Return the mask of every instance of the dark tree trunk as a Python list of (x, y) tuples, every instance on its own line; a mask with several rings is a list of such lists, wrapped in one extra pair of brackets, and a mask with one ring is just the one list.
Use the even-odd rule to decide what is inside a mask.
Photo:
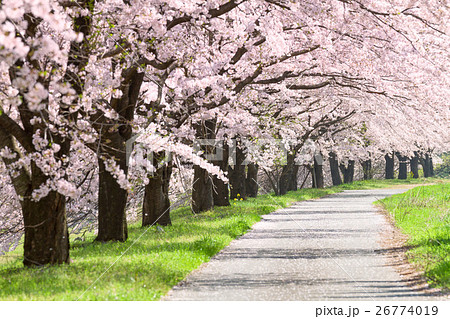
[(431, 156), (430, 157), (429, 153), (425, 153), (425, 155), (420, 156), (419, 159), (420, 164), (422, 165), (424, 176), (426, 178), (434, 176), (434, 169)]
[(370, 159), (366, 160), (361, 163), (363, 170), (363, 179), (365, 180), (369, 180), (373, 178), (372, 163)]
[(426, 178), (430, 177), (430, 172), (429, 165), (428, 161), (427, 161), (425, 156), (421, 154), (419, 157), (419, 162), (422, 167), (424, 176)]
[(385, 179), (394, 179), (394, 156), (391, 154), (386, 154), (385, 157), (385, 163), (386, 161), (385, 168)]
[[(17, 195), (23, 197), (21, 204), (24, 227), (25, 231), (24, 246), (24, 258), (23, 262), (24, 266), (40, 266), (48, 264), (56, 264), (69, 263), (69, 241), (66, 212), (66, 198), (62, 195), (52, 190), (47, 196), (36, 201), (32, 201), (32, 196), (33, 190), (38, 188), (47, 181), (47, 177), (32, 162), (30, 166), (31, 170), (29, 173), (25, 168), (18, 169), (17, 174), (10, 176)], [(22, 156), (20, 150), (12, 137), (4, 130), (0, 126), (0, 148), (7, 147), (16, 154), (17, 159), (1, 158), (7, 166), (13, 163)], [(63, 152), (65, 144), (61, 143)]]
[(434, 167), (433, 163), (432, 158), (429, 154), (426, 154), (426, 158), (428, 162), (429, 173), (429, 177), (431, 177), (435, 176), (434, 171)]
[(295, 191), (297, 188), (296, 182), (297, 177), (298, 167), (296, 171), (295, 168), (295, 154), (288, 153), (286, 165), (283, 166), (281, 174), (279, 178), (279, 184), (278, 189), (279, 191), (277, 195), (283, 195), (293, 188), (294, 184), (293, 180), (295, 177)]
[(424, 156), (420, 156), (419, 158), (419, 162), (422, 167), (424, 176), (425, 178), (429, 177), (429, 170), (427, 161), (425, 161), (425, 157)]
[(404, 156), (403, 157), (400, 153), (396, 153), (396, 155), (399, 161), (399, 172), (398, 179), (407, 179), (408, 170), (407, 167), (408, 162), (408, 157)]
[(401, 161), (399, 164), (399, 172), (398, 179), (407, 179), (407, 171), (408, 173), (407, 167), (407, 163), (405, 158), (405, 162)]
[(346, 166), (342, 164), (340, 165), (340, 169), (344, 177), (344, 183), (352, 183), (353, 181), (354, 171), (354, 167), (355, 161), (353, 160), (349, 160), (347, 166)]
[(342, 184), (342, 181), (339, 170), (339, 164), (335, 153), (330, 152), (329, 154), (329, 158), (330, 168), (331, 172), (332, 182), (334, 186), (337, 186)]
[(200, 213), (212, 209), (214, 204), (213, 197), (212, 177), (210, 175), (207, 171), (196, 165), (194, 167), (194, 180), (192, 194), (192, 210), (196, 213)]
[[(120, 115), (119, 120), (113, 121), (102, 114), (99, 118), (93, 118), (94, 126), (101, 137), (101, 153), (98, 160), (99, 164), (99, 184), (98, 215), (98, 235), (96, 240), (101, 242), (112, 241), (126, 241), (128, 236), (126, 216), (126, 205), (128, 197), (128, 193), (126, 189), (121, 188), (117, 180), (110, 172), (106, 171), (103, 159), (113, 159), (126, 176), (128, 171), (127, 162), (127, 148), (126, 144), (132, 136), (132, 127), (130, 123), (133, 119), (140, 90), (144, 77), (144, 72), (138, 73), (138, 67), (134, 66), (122, 71), (122, 81), (120, 88), (123, 93), (120, 98), (112, 98), (110, 102), (111, 107)], [(104, 123), (109, 129), (104, 129)]]
[(216, 206), (228, 206), (230, 205), (229, 196), (229, 184), (224, 182), (220, 179), (215, 176), (212, 176), (213, 182), (213, 205)]
[[(196, 165), (194, 165), (194, 178), (192, 192), (192, 209), (194, 213), (200, 213), (212, 209), (214, 204), (213, 195), (213, 187), (212, 176), (207, 171)], [(199, 139), (215, 139), (216, 119), (208, 120), (196, 125), (196, 137)], [(214, 145), (203, 145), (202, 149), (205, 155), (212, 154), (214, 151)]]
[(323, 188), (324, 186), (323, 171), (323, 158), (321, 154), (319, 154), (314, 156), (314, 164), (312, 168), (312, 187), (315, 188)]
[(149, 179), (149, 183), (145, 187), (142, 215), (142, 226), (150, 226), (157, 224), (164, 226), (171, 225), (170, 210), (169, 188), (171, 173), (172, 175), (172, 162), (169, 161), (160, 167), (158, 167), (154, 175)]
[(127, 190), (121, 188), (116, 179), (111, 173), (106, 170), (103, 160), (99, 159), (99, 175), (98, 220), (98, 234), (96, 240), (101, 242), (114, 241), (126, 241), (128, 236), (126, 216)]
[(298, 176), (299, 166), (294, 164), (294, 165), (292, 166), (291, 173), (288, 177), (287, 187), (287, 191), (296, 191), (298, 187), (298, 182), (297, 180)]
[[(229, 184), (223, 181), (215, 176), (212, 176), (213, 182), (213, 202), (214, 206), (230, 206), (229, 197)], [(226, 143), (226, 141), (223, 141), (223, 149), (221, 159), (212, 162), (213, 164), (220, 167), (223, 172), (227, 172), (228, 168), (229, 147)]]
[(237, 138), (235, 152), (235, 162), (233, 166), (229, 166), (228, 171), (228, 175), (230, 183), (230, 198), (235, 199), (246, 198), (246, 178), (245, 167), (244, 163), (246, 156), (243, 147)]
[(258, 165), (253, 163), (251, 163), (247, 165), (246, 190), (246, 192), (248, 197), (257, 197), (258, 191), (258, 184), (257, 180), (258, 170)]
[(410, 160), (410, 168), (413, 175), (413, 178), (419, 178), (419, 174), (418, 165), (419, 161), (417, 153), (415, 151), (415, 155)]
[(46, 197), (41, 199), (37, 202), (31, 200), (31, 188), (22, 204), (25, 233), (24, 248), (24, 260), (23, 262), (25, 266), (40, 266), (48, 264), (56, 264), (69, 263), (69, 237), (65, 207), (66, 201), (65, 197), (58, 193), (53, 191), (49, 193)]

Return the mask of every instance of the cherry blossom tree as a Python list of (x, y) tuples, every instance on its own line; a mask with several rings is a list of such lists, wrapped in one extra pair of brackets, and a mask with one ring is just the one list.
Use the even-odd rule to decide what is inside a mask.
[(66, 169), (70, 166), (70, 144), (79, 139), (71, 128), (75, 112), (71, 108), (77, 97), (77, 91), (71, 72), (84, 63), (77, 59), (77, 49), (83, 45), (84, 29), (74, 30), (70, 17), (55, 1), (3, 1), (0, 18), (1, 28), (1, 61), (2, 88), (0, 110), (0, 136), (3, 160), (8, 167), (11, 179), (21, 204), (25, 230), (24, 255), (24, 263), (26, 266), (69, 262), (69, 242), (65, 209), (66, 197), (76, 197), (78, 192), (74, 184), (69, 181)]

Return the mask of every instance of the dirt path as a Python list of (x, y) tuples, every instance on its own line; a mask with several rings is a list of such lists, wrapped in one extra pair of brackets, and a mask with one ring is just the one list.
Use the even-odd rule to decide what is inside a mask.
[(390, 227), (383, 215), (371, 204), (378, 199), (405, 191), (405, 189), (367, 190), (347, 191), (317, 200), (303, 202), (265, 216), (262, 221), (254, 225), (251, 231), (232, 243), (209, 262), (193, 273), (169, 293), (165, 300), (439, 300), (448, 298), (434, 294), (423, 285), (416, 285), (412, 277), (399, 275), (392, 262), (392, 252), (382, 244), (381, 236)]

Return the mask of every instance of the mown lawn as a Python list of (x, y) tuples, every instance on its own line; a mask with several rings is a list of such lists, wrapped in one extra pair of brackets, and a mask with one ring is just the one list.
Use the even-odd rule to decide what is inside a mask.
[(429, 186), (419, 186), (408, 191), (408, 192), (390, 197), (380, 201), (394, 219), (396, 226), (400, 228), (402, 232), (408, 235), (409, 239), (408, 244), (414, 247), (407, 252), (408, 258), (421, 269), (423, 270), (430, 283), (434, 286), (442, 288), (450, 288), (450, 180), (445, 182), (441, 181), (435, 185)]
[(264, 215), (294, 202), (316, 198), (348, 189), (367, 189), (437, 181), (432, 179), (421, 179), (402, 181), (395, 180), (387, 181), (367, 181), (323, 189), (304, 189), (278, 197), (266, 195), (244, 201), (233, 201), (231, 207), (217, 207), (210, 211), (194, 216), (188, 207), (177, 209), (171, 213), (173, 225), (163, 228), (159, 227), (141, 228), (139, 223), (129, 226), (129, 240), (125, 243), (93, 243), (94, 234), (88, 235), (85, 242), (71, 241), (71, 257), (73, 261), (70, 265), (65, 265), (32, 269), (23, 269), (21, 256), (23, 252), (21, 248), (0, 257), (0, 300), (159, 300), (173, 286), (183, 279), (192, 271), (208, 260), (232, 241), (243, 234)]

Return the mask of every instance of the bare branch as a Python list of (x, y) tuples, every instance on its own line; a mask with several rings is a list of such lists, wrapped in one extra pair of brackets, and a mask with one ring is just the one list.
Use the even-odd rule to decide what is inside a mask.
[(295, 85), (287, 86), (288, 89), (295, 90), (309, 90), (318, 89), (322, 88), (331, 84), (331, 82), (329, 81), (325, 81), (317, 84), (305, 85)]

